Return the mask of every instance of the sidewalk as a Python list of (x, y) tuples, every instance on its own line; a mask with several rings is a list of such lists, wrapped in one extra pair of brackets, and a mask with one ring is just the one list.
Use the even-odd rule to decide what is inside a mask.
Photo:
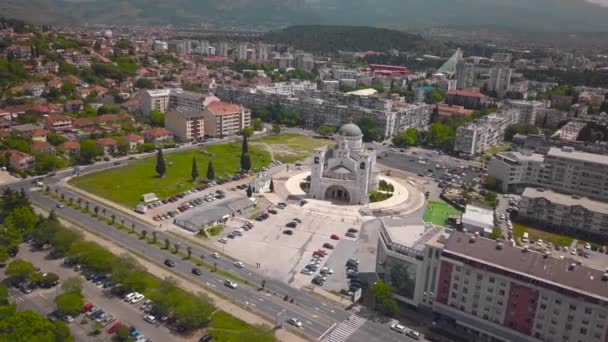
[[(127, 254), (139, 262), (149, 272), (160, 278), (170, 277), (175, 278), (179, 286), (185, 290), (194, 293), (204, 293), (212, 299), (217, 308), (228, 313), (241, 320), (253, 325), (262, 325), (272, 327), (270, 322), (220, 297), (200, 286), (180, 276), (161, 267), (155, 263), (151, 262), (137, 254), (135, 254), (113, 242), (96, 235), (70, 222), (60, 218), (61, 223), (68, 228), (81, 232), (85, 239), (97, 243), (116, 255), (120, 255)], [(279, 341), (286, 341), (303, 342), (307, 340), (284, 329), (280, 329), (275, 331), (275, 335)], [(36, 212), (48, 215), (47, 212), (39, 208), (35, 207)]]

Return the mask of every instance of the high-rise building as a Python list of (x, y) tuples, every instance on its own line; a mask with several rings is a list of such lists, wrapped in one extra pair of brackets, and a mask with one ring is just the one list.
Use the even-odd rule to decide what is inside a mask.
[(498, 145), (503, 141), (507, 127), (515, 123), (519, 122), (520, 113), (516, 110), (509, 110), (491, 114), (478, 119), (470, 123), (457, 128), (454, 146), (454, 151), (463, 154), (473, 156), (481, 154), (490, 147)]
[(488, 87), (489, 91), (495, 91), (498, 96), (503, 97), (507, 93), (510, 83), (512, 73), (512, 69), (507, 65), (496, 65), (490, 69), (490, 77)]
[(159, 111), (165, 113), (169, 106), (170, 93), (170, 89), (159, 89), (155, 90), (143, 90), (142, 93), (141, 110), (144, 117), (148, 117), (151, 111)]
[(545, 103), (538, 101), (514, 100), (507, 100), (506, 104), (509, 108), (518, 109), (521, 113), (521, 124), (534, 125), (536, 121), (536, 117), (539, 112), (546, 107)]
[(209, 103), (220, 100), (217, 97), (189, 91), (185, 91), (181, 89), (172, 89), (170, 93), (169, 100), (169, 105), (167, 110), (171, 110), (179, 108), (182, 108), (201, 111), (205, 109)]
[(184, 54), (185, 52), (185, 46), (184, 41), (178, 40), (172, 40), (167, 43), (168, 47), (168, 51), (173, 52), (179, 55), (180, 54)]
[(295, 55), (295, 66), (297, 69), (301, 69), (305, 71), (310, 72), (313, 70), (314, 66), (314, 58), (312, 54), (308, 53), (301, 52), (297, 52)]
[(465, 62), (461, 59), (456, 65), (456, 89), (467, 89), (473, 87), (474, 83), (475, 69), (475, 65), (472, 63)]
[(491, 57), (492, 60), (497, 63), (504, 63), (508, 64), (511, 63), (512, 59), (512, 57), (511, 53), (493, 53)]
[(228, 56), (229, 48), (229, 44), (226, 42), (219, 42), (218, 44), (217, 55), (222, 57), (226, 57)]
[(237, 45), (237, 52), (236, 59), (239, 60), (247, 60), (248, 58), (247, 52), (248, 46), (248, 44), (243, 42), (242, 42)]
[(264, 62), (269, 61), (270, 58), (271, 46), (267, 44), (262, 43), (258, 43), (256, 46), (256, 56), (258, 61), (260, 62)]
[(294, 66), (294, 58), (292, 54), (288, 53), (285, 53), (279, 56), (275, 56), (273, 60), (273, 66), (278, 69), (282, 69), (293, 68)]

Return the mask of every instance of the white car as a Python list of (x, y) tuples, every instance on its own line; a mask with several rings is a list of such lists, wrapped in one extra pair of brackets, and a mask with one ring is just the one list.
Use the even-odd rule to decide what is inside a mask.
[(326, 274), (331, 275), (335, 272), (333, 270), (327, 267), (323, 267), (320, 271), (320, 272)]
[(238, 285), (236, 282), (230, 280), (226, 280), (224, 284), (226, 286), (230, 288), (235, 289), (239, 286)]
[(218, 240), (221, 244), (222, 243), (226, 244), (228, 242), (228, 238), (224, 237), (223, 237)]
[(589, 250), (590, 248), (591, 250), (591, 246), (590, 243), (585, 243), (584, 248), (585, 249)]
[(398, 323), (395, 323), (391, 325), (391, 329), (395, 331), (404, 334), (407, 328), (405, 326)]
[(124, 299), (126, 302), (130, 302), (136, 295), (139, 295), (139, 293), (135, 292), (134, 292), (127, 294), (124, 298)]
[(245, 266), (245, 264), (241, 261), (236, 261), (232, 264), (236, 267), (240, 268), (244, 268)]
[(211, 254), (212, 257), (216, 259), (219, 259), (220, 258), (220, 254), (217, 252), (213, 252), (215, 253)]
[(147, 322), (151, 324), (155, 324), (156, 322), (157, 321), (155, 316), (151, 315), (147, 315), (142, 319)]
[(294, 326), (299, 328), (302, 327), (302, 323), (299, 319), (292, 317), (287, 320), (288, 323)]
[(138, 294), (133, 297), (130, 302), (133, 303), (137, 303), (144, 299), (145, 298), (144, 295), (138, 293)]
[(311, 275), (315, 273), (309, 269), (304, 268), (303, 270), (302, 268), (301, 274), (307, 275)]

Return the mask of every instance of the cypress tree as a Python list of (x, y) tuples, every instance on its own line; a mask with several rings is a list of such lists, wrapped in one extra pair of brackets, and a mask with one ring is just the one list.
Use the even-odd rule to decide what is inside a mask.
[(246, 191), (248, 197), (252, 197), (253, 191), (251, 187), (252, 186), (248, 186), (247, 190)]
[(199, 175), (199, 173), (195, 157), (193, 157), (192, 162), (192, 169), (191, 174), (192, 178), (192, 182), (195, 182)]
[(207, 170), (207, 174), (206, 175), (208, 180), (212, 180), (215, 179), (215, 173), (211, 159), (208, 164)]
[(243, 135), (242, 148), (242, 154), (248, 154), (248, 141), (246, 135)]
[(166, 168), (164, 159), (162, 151), (163, 150), (159, 148), (157, 155), (156, 167), (156, 171), (160, 178), (164, 176), (166, 172)]
[(270, 192), (274, 192), (274, 183), (272, 178), (269, 185), (269, 188)]

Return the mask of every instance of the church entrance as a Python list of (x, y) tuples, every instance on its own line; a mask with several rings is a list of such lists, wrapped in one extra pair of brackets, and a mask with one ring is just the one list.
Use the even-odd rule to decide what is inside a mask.
[(334, 185), (329, 187), (328, 187), (325, 193), (325, 200), (332, 200), (348, 202), (350, 201), (350, 195), (348, 191), (343, 187), (338, 185)]

